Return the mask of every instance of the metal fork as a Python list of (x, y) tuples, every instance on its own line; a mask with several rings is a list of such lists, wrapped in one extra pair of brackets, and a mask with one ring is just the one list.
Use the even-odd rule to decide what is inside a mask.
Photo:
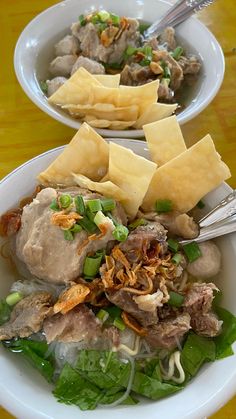
[(214, 0), (178, 0), (165, 14), (162, 18), (154, 23), (144, 32), (143, 36), (145, 40), (152, 37), (156, 37), (160, 35), (166, 27), (170, 26), (174, 27), (178, 25), (190, 17), (194, 13), (199, 11), (213, 3)]

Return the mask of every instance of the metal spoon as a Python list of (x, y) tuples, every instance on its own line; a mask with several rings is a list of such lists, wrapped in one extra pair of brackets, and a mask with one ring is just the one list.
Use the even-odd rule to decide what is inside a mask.
[(143, 34), (144, 40), (148, 40), (150, 38), (156, 37), (160, 35), (166, 27), (170, 26), (174, 27), (181, 23), (190, 17), (194, 13), (199, 11), (213, 3), (214, 0), (179, 0), (167, 11), (161, 19), (153, 23)]

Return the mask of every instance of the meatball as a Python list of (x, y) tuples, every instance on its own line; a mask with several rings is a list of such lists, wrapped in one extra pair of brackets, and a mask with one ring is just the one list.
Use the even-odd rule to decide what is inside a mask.
[(47, 93), (49, 97), (57, 91), (67, 80), (67, 78), (63, 77), (56, 77), (51, 80), (47, 80), (46, 82), (48, 89)]
[(55, 76), (62, 76), (66, 77), (70, 76), (71, 71), (74, 64), (77, 59), (77, 56), (71, 55), (63, 55), (65, 56), (60, 56), (55, 58), (50, 64), (49, 70), (52, 75)]
[(193, 262), (188, 264), (187, 269), (188, 272), (195, 277), (200, 278), (210, 278), (214, 276), (219, 272), (221, 264), (221, 256), (220, 252), (218, 248), (214, 243), (210, 241), (205, 241), (207, 242), (200, 243), (199, 246), (202, 254), (197, 260)]
[(79, 50), (79, 42), (77, 38), (72, 35), (68, 35), (61, 39), (55, 46), (55, 54), (56, 56), (73, 55), (78, 54)]
[(85, 68), (89, 73), (94, 74), (105, 74), (105, 69), (102, 64), (99, 63), (93, 60), (86, 57), (80, 56), (76, 61), (72, 68), (71, 75), (75, 72), (81, 67)]

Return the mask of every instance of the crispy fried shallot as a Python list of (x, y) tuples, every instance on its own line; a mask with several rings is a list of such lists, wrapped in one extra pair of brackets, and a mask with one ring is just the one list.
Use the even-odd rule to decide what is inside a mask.
[(79, 304), (84, 302), (86, 298), (86, 297), (90, 292), (90, 291), (89, 287), (83, 284), (75, 284), (70, 288), (66, 290), (61, 293), (58, 300), (55, 305), (53, 309), (55, 314), (56, 313), (60, 312), (63, 314), (65, 314)]
[(64, 211), (63, 211), (56, 213), (52, 214), (51, 219), (51, 223), (56, 226), (58, 226), (63, 229), (68, 229), (72, 228), (76, 221), (82, 218), (82, 216), (75, 212), (71, 212), (66, 214)]
[(146, 335), (147, 333), (146, 329), (141, 326), (131, 315), (124, 311), (123, 311), (121, 315), (122, 319), (127, 327), (134, 331), (137, 334), (142, 337)]

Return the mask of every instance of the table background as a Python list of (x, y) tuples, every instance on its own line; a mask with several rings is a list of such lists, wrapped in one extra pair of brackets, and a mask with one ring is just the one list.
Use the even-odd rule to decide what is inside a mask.
[[(66, 143), (71, 139), (75, 131), (55, 121), (38, 109), (26, 96), (17, 82), (13, 67), (13, 56), (15, 44), (20, 33), (28, 22), (44, 9), (58, 2), (58, 0), (0, 0), (0, 25), (1, 29), (0, 44), (1, 63), (0, 76), (0, 178), (27, 160), (47, 150)], [(214, 4), (199, 14), (199, 18), (203, 21), (214, 34), (221, 44), (224, 52), (226, 64), (226, 70), (224, 82), (220, 91), (212, 103), (198, 116), (192, 121), (183, 126), (183, 132), (188, 147), (209, 132), (213, 138), (217, 149), (226, 163), (231, 167), (232, 177), (228, 182), (232, 187), (236, 188), (236, 93), (236, 15), (235, 0), (217, 0)], [(236, 419), (236, 414), (236, 397), (214, 415), (211, 419)], [(0, 419), (12, 419), (12, 416), (0, 407)]]

